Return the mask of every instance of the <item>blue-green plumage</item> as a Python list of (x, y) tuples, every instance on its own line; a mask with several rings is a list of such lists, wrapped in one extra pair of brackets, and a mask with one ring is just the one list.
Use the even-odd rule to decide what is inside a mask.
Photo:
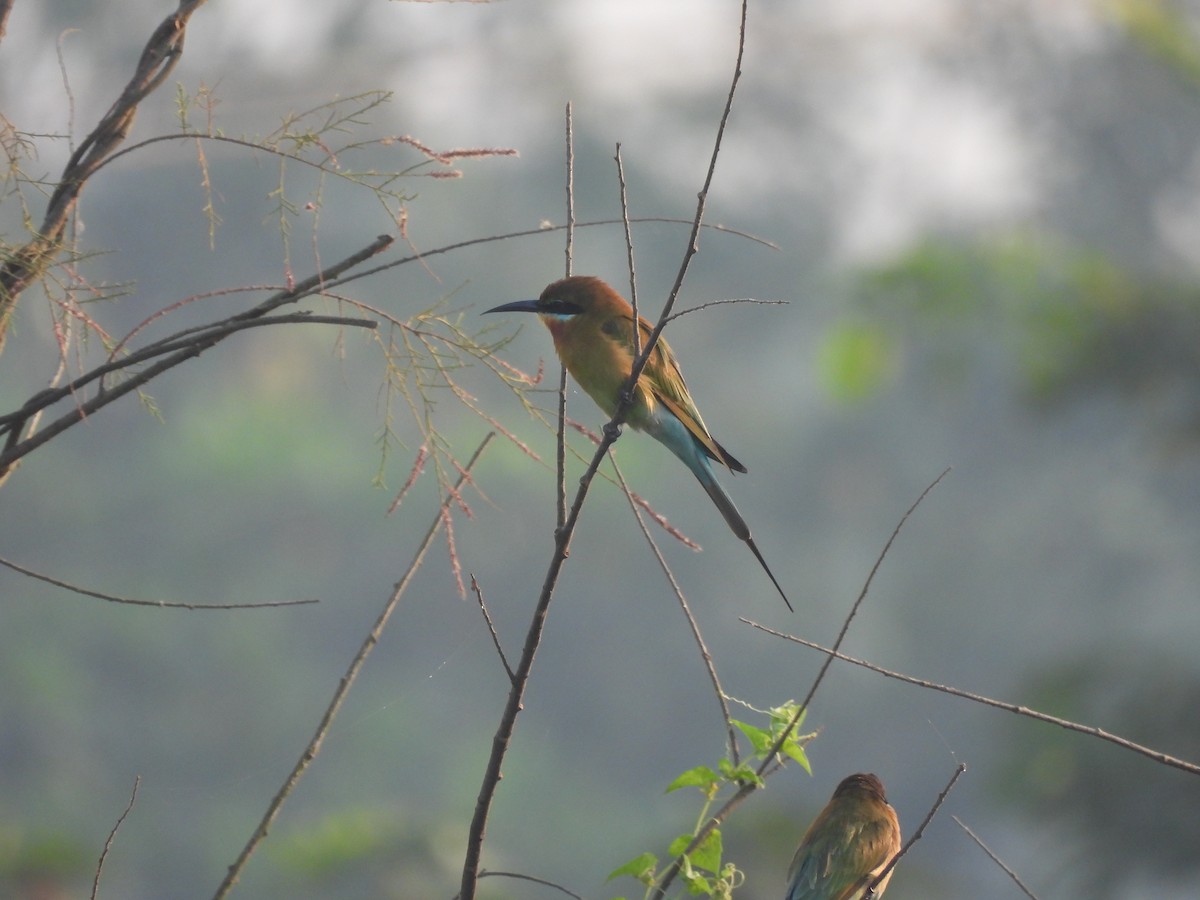
[[(847, 777), (837, 786), (830, 801), (805, 832), (788, 871), (786, 900), (860, 900), (870, 884), (901, 847), (899, 824), (894, 809), (888, 804), (882, 783), (874, 774), (859, 773)], [(881, 897), (891, 876), (891, 872), (874, 888), (873, 897)]]
[[(537, 299), (507, 303), (486, 312), (536, 312), (552, 334), (557, 355), (578, 384), (610, 416), (614, 414), (620, 393), (632, 372), (634, 357), (634, 317), (631, 305), (601, 279), (579, 275), (551, 283)], [(660, 338), (639, 378), (625, 421), (634, 429), (646, 432), (672, 451), (696, 477), (737, 537), (746, 543), (790, 609), (791, 604), (756, 546), (747, 523), (715, 477), (712, 465), (714, 461), (737, 473), (747, 469), (717, 442), (708, 431), (690, 395), (669, 345)], [(640, 316), (637, 323), (643, 344), (652, 330), (652, 326)]]

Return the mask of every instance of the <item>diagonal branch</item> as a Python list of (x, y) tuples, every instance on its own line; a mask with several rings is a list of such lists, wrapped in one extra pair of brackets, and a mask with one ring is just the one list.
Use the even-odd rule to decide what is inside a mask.
[(748, 0), (742, 0), (734, 71), (719, 123), (705, 179), (697, 198), (697, 206), (692, 222), (688, 243), (675, 280), (656, 324), (647, 338), (641, 356), (636, 359), (629, 379), (618, 406), (618, 414), (632, 402), (634, 388), (669, 318), (684, 280), (692, 258), (698, 251), (698, 242), (709, 191), (714, 177), (725, 131), (732, 108), (736, 89), (741, 76), (746, 40), (748, 8)]
[[(925, 488), (900, 519), (877, 557), (859, 594), (844, 621), (834, 643), (834, 653), (842, 645), (851, 623), (865, 599), (879, 569), (904, 525), (930, 492), (946, 477), (951, 469), (947, 468)], [(824, 662), (807, 694), (788, 727), (783, 730), (772, 752), (766, 756), (758, 772), (761, 777), (778, 750), (798, 725), (801, 718), (810, 705), (832, 662), (831, 656)]]
[(132, 810), (135, 804), (141, 776), (136, 775), (129, 801), (126, 807), (116, 820), (107, 838), (97, 864), (94, 875), (92, 889), (90, 895), (90, 900), (97, 900), (103, 868), (116, 836), (122, 825)]
[(154, 31), (144, 48), (133, 75), (117, 100), (71, 155), (48, 202), (43, 220), (33, 239), (13, 253), (0, 269), (0, 349), (2, 349), (13, 310), (20, 294), (47, 269), (62, 248), (66, 229), (83, 187), (94, 171), (127, 138), (139, 103), (160, 86), (177, 64), (182, 54), (186, 27), (191, 16), (206, 0), (180, 0), (178, 8), (164, 19)]
[(964, 823), (956, 816), (951, 816), (952, 820), (984, 851), (986, 855), (1002, 869), (1014, 882), (1023, 893), (1032, 900), (1038, 900), (1037, 896), (1025, 885), (1015, 871), (1010, 867), (992, 850)]
[[(16, 411), (0, 418), (0, 433), (9, 432), (4, 448), (0, 453), (0, 477), (24, 456), (109, 403), (139, 388), (160, 374), (203, 353), (231, 335), (246, 329), (264, 325), (302, 323), (351, 325), (374, 328), (376, 323), (367, 320), (324, 317), (302, 313), (290, 316), (266, 316), (272, 310), (323, 290), (328, 283), (358, 264), (390, 246), (394, 239), (389, 236), (380, 236), (369, 245), (330, 268), (317, 273), (287, 290), (278, 292), (252, 308), (222, 321), (183, 330), (131, 353), (123, 358), (105, 363), (65, 385), (38, 393)], [(18, 439), (26, 421), (47, 407), (114, 373), (156, 358), (157, 362), (111, 388), (102, 384), (98, 392), (24, 440)]]
[(562, 526), (556, 529), (554, 551), (541, 589), (509, 696), (495, 735), (469, 831), (463, 867), (460, 900), (474, 900), (479, 876), (479, 863), (488, 816), (501, 776), (501, 768), (523, 703), (526, 687), (544, 629), (550, 603), (587, 493), (601, 463), (616, 440), (633, 400), (633, 389), (654, 348), (680, 288), (691, 258), (697, 250), (697, 236), (701, 227), (707, 193), (712, 181), (724, 131), (731, 110), (744, 52), (748, 0), (742, 1), (735, 71), (720, 122), (709, 167), (692, 224), (689, 246), (670, 296), (661, 313), (658, 323), (648, 337), (621, 393), (613, 417), (603, 430), (602, 438), (588, 467), (580, 480), (573, 504)]
[(903, 846), (874, 877), (863, 894), (864, 899), (875, 897), (875, 888), (886, 880), (899, 861), (923, 835), (925, 829), (932, 820), (959, 778), (966, 772), (966, 763), (959, 763), (956, 767), (954, 774), (935, 800), (933, 805), (917, 828), (909, 839)]
[[(655, 890), (651, 895), (652, 900), (661, 900), (681, 868), (684, 858), (703, 842), (713, 830), (717, 828), (732, 811), (761, 786), (761, 781), (748, 781), (741, 786), (696, 834), (690, 843), (666, 871)], [(922, 493), (901, 518), (879, 555), (844, 623), (837, 639), (839, 644), (844, 638), (850, 624), (866, 596), (877, 572), (899, 532), (916, 508), (928, 494), (945, 476), (949, 470), (945, 470)], [(783, 744), (794, 731), (822, 681), (829, 665), (820, 670), (803, 703), (799, 705), (796, 714), (764, 758), (756, 774), (761, 780), (782, 769), (782, 764), (777, 761), (777, 755)]]
[(756, 623), (743, 617), (738, 618), (746, 624), (777, 637), (812, 648), (828, 655), (830, 659), (845, 661), (893, 679), (924, 688), (937, 691), (1016, 714), (1104, 740), (1147, 757), (1159, 763), (1176, 768), (1194, 775), (1200, 775), (1200, 765), (1167, 754), (1139, 744), (1096, 727), (1084, 725), (1037, 711), (1028, 707), (997, 700), (949, 686), (903, 674), (842, 653), (836, 650)]
[(330, 728), (367, 658), (376, 645), (388, 621), (421, 565), (425, 555), (445, 521), (444, 515), (454, 502), (457, 492), (469, 479), (471, 470), (495, 435), (490, 431), (472, 455), (453, 490), (447, 493), (404, 575), (400, 579), (342, 678), (311, 739), (281, 787), (270, 803), (260, 822), (214, 895), (214, 900), (222, 900), (239, 880), (242, 871), (250, 858), (264, 839), (286, 800), (317, 755)]
[(27, 576), (80, 595), (122, 604), (170, 609), (207, 610), (223, 610), (269, 608), (314, 604), (320, 602), (315, 599), (250, 603), (215, 604), (201, 604), (137, 599), (104, 593), (84, 588), (33, 570), (4, 558), (0, 558), (0, 565)]
[(726, 694), (722, 686), (711, 654), (681, 588), (668, 565), (662, 552), (643, 519), (636, 500), (616, 462), (615, 456), (609, 454), (616, 475), (645, 540), (649, 545), (685, 616), (697, 645), (720, 707), (727, 734), (730, 757), (735, 766), (740, 763), (740, 752)]

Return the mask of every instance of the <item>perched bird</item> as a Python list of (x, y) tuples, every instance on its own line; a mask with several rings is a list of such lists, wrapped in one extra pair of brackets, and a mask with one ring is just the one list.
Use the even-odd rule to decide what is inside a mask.
[[(788, 871), (786, 900), (858, 900), (863, 897), (867, 887), (901, 847), (900, 829), (895, 811), (887, 802), (883, 785), (876, 775), (860, 773), (846, 777), (837, 787), (831, 799), (804, 834)], [(890, 872), (874, 889), (873, 897), (882, 896), (891, 876)]]
[[(498, 306), (485, 312), (536, 312), (551, 333), (557, 355), (572, 376), (610, 418), (615, 412), (622, 389), (630, 376), (634, 362), (633, 309), (628, 302), (600, 278), (575, 275), (555, 282), (546, 287), (537, 300), (522, 300)], [(710, 435), (692, 399), (670, 347), (660, 337), (639, 378), (635, 395), (625, 420), (636, 430), (644, 431), (670, 449), (691, 470), (720, 511), (735, 535), (747, 544), (789, 608), (793, 608), (753, 540), (748, 525), (716, 479), (710, 461), (715, 461), (738, 473), (748, 470)], [(650, 323), (638, 317), (643, 348), (653, 328)]]

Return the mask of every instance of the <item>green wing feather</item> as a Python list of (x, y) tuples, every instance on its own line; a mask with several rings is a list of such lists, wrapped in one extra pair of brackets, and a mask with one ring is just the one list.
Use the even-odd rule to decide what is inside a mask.
[[(709, 457), (737, 472), (746, 472), (746, 468), (712, 437), (691, 397), (676, 359), (665, 339), (660, 337), (638, 384), (646, 384), (654, 400), (662, 403), (687, 429), (705, 450)], [(632, 317), (621, 319), (623, 338), (630, 350), (632, 367)], [(652, 328), (646, 320), (639, 318), (643, 344), (649, 339)]]

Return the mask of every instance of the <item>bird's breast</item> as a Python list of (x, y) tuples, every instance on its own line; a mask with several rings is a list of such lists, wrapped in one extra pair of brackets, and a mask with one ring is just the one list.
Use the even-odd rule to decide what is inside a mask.
[[(618, 397), (632, 370), (633, 357), (631, 349), (621, 340), (615, 340), (603, 331), (602, 324), (579, 318), (573, 319), (543, 315), (543, 321), (551, 334), (558, 356), (573, 378), (604, 412), (611, 416), (615, 410)], [(643, 386), (644, 378), (639, 381), (638, 397), (626, 420), (633, 428), (641, 429), (655, 404)]]

